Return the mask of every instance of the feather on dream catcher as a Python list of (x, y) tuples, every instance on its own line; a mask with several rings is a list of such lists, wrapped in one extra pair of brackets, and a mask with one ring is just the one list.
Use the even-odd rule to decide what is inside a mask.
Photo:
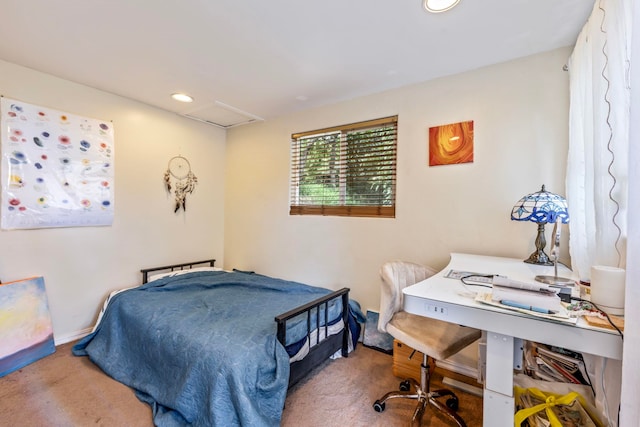
[(181, 207), (186, 212), (186, 198), (187, 194), (191, 194), (194, 190), (197, 183), (197, 177), (192, 173), (189, 161), (184, 157), (179, 155), (170, 159), (168, 163), (168, 167), (164, 175), (165, 188), (170, 195), (173, 188), (175, 203), (174, 213), (178, 211)]

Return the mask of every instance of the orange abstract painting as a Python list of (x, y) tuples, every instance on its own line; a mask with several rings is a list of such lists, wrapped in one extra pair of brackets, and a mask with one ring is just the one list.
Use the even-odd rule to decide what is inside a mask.
[(465, 163), (473, 162), (474, 151), (473, 148), (474, 132), (473, 127), (473, 121), (466, 121), (457, 123), (438, 126), (429, 128), (429, 165), (432, 166)]

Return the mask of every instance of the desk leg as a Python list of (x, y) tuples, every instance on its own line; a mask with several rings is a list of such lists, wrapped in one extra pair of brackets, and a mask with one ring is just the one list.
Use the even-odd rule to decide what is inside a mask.
[(513, 425), (514, 409), (513, 384), (514, 342), (514, 337), (487, 331), (485, 391), (483, 402), (483, 426), (508, 426)]

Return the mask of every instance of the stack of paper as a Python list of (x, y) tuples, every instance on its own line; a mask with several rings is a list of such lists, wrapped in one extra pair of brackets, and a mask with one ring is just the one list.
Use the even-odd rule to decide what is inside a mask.
[(549, 293), (553, 293), (557, 294), (560, 290), (560, 288), (555, 286), (551, 286), (547, 284), (536, 282), (534, 283), (517, 281), (503, 276), (494, 276), (492, 279), (492, 283), (494, 288), (499, 287), (523, 290), (527, 291)]
[(479, 292), (476, 296), (475, 300), (482, 303), (534, 316), (573, 324), (577, 323), (577, 317), (570, 317), (569, 313), (557, 295), (501, 288), (494, 288), (493, 291), (485, 292)]
[[(556, 294), (550, 294), (546, 293), (525, 291), (509, 288), (493, 288), (492, 295), (492, 300), (500, 303), (504, 301), (508, 303), (509, 302), (520, 304), (526, 307), (531, 307), (535, 309), (539, 309), (551, 311), (557, 313), (561, 313), (566, 311), (564, 307), (561, 303), (560, 297)], [(536, 312), (540, 310), (532, 310)]]

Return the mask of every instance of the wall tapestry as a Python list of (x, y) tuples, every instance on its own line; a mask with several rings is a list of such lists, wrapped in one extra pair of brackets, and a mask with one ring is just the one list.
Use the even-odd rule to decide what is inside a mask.
[(47, 300), (43, 277), (35, 277), (8, 283), (0, 284), (0, 313), (8, 313), (4, 316), (0, 315), (0, 377), (23, 367), (35, 361), (55, 352), (55, 348), (52, 325)]
[(2, 180), (1, 225), (3, 229), (112, 225), (113, 220), (114, 198), (114, 130), (110, 122), (83, 117), (2, 97), (0, 105), (2, 159), (0, 174)]
[(197, 183), (197, 178), (191, 169), (190, 163), (185, 157), (178, 155), (169, 160), (167, 169), (164, 175), (165, 188), (170, 195), (173, 188), (175, 201), (174, 208), (174, 213), (178, 211), (182, 206), (183, 211), (186, 211), (186, 198), (187, 194), (191, 194), (194, 190)]
[(429, 128), (429, 166), (443, 165), (465, 163), (473, 162), (474, 151), (473, 148), (474, 140), (473, 121), (466, 121), (457, 123), (438, 126)]

